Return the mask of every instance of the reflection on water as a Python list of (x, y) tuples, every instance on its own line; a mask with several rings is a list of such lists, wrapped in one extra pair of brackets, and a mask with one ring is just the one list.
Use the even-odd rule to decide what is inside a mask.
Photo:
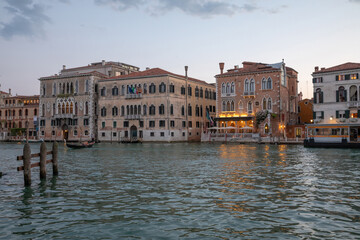
[[(2, 197), (0, 204), (0, 239), (50, 239), (54, 238), (69, 239), (156, 239), (160, 238), (169, 239), (185, 238), (196, 239), (232, 239), (236, 238), (251, 239), (353, 239), (360, 238), (360, 200), (359, 196), (360, 176), (360, 150), (305, 149), (300, 146), (272, 145), (204, 144), (192, 143), (164, 144), (147, 144), (99, 144), (90, 149), (72, 150), (59, 146), (59, 164), (60, 176), (52, 177), (51, 165), (48, 166), (48, 176), (46, 181), (39, 181), (39, 169), (33, 168), (31, 187), (24, 188), (22, 173), (16, 172), (16, 167), (21, 164), (15, 160), (15, 156), (22, 152), (22, 145), (0, 144), (0, 169), (7, 174), (0, 180), (0, 190)], [(40, 145), (34, 144), (32, 148), (34, 153), (38, 151)]]

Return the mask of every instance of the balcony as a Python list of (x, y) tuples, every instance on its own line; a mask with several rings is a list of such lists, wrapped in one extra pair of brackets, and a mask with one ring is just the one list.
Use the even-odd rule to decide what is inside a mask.
[(141, 115), (126, 115), (125, 118), (127, 120), (139, 120), (141, 117)]
[(221, 97), (233, 97), (237, 95), (234, 93), (221, 93)]
[(66, 118), (73, 118), (74, 116), (74, 114), (66, 113), (68, 114), (56, 114), (55, 113), (54, 118), (60, 119), (59, 118), (63, 119)]
[(351, 102), (347, 102), (349, 103), (347, 104), (349, 108), (356, 108), (360, 107), (360, 102), (358, 101), (349, 101)]
[(140, 93), (136, 94), (127, 94), (125, 95), (125, 99), (138, 99), (142, 98), (142, 94)]
[(255, 97), (255, 92), (251, 91), (250, 92), (248, 91), (246, 92), (244, 92), (244, 97)]

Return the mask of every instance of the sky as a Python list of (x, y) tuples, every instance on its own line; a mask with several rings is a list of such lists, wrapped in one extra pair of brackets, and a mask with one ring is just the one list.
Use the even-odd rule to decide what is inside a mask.
[(219, 62), (225, 62), (225, 69), (230, 69), (237, 65), (242, 66), (243, 61), (274, 63), (283, 61), (298, 72), (299, 88), (307, 98), (312, 96), (312, 87), (311, 76), (315, 66), (329, 67), (348, 62), (360, 62), (360, 0), (206, 0), (0, 0), (0, 90), (7, 91), (11, 88), (12, 94), (27, 95), (39, 94), (39, 78), (58, 73), (64, 64), (68, 68), (77, 67), (104, 60), (121, 62), (137, 66), (141, 69), (158, 67), (177, 74), (184, 74), (184, 65), (189, 66), (188, 75), (211, 83), (215, 82), (214, 76), (219, 73)]

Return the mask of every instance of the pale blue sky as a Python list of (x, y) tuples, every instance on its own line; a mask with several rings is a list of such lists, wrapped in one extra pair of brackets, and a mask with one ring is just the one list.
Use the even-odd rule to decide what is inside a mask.
[(22, 0), (0, 0), (0, 79), (1, 89), (6, 91), (11, 88), (13, 94), (39, 94), (38, 78), (58, 73), (64, 64), (68, 67), (76, 67), (103, 60), (119, 61), (140, 67), (143, 71), (147, 67), (159, 67), (178, 74), (183, 74), (185, 65), (189, 65), (189, 76), (215, 83), (214, 75), (219, 73), (218, 62), (225, 62), (226, 70), (245, 61), (275, 63), (285, 59), (286, 64), (299, 72), (299, 89), (303, 91), (305, 97), (311, 97), (312, 93), (311, 74), (315, 66), (329, 67), (347, 62), (360, 62), (360, 0), (247, 0), (241, 1), (201, 0)]

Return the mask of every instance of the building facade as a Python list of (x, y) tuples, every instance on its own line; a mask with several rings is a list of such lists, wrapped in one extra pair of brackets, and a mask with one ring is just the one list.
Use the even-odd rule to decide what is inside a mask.
[(39, 95), (31, 96), (11, 96), (9, 94), (3, 98), (3, 104), (0, 105), (0, 140), (6, 140), (15, 141), (22, 140), (26, 138), (26, 131), (28, 126), (28, 132), (29, 134), (28, 139), (33, 140), (38, 140), (38, 124), (39, 102)]
[(288, 125), (295, 125), (297, 122), (297, 106), (298, 100), (297, 73), (294, 69), (285, 66), (284, 62), (273, 64), (269, 64), (250, 62), (243, 62), (243, 67), (236, 66), (224, 73), (224, 63), (220, 63), (220, 74), (216, 75), (217, 103), (217, 116), (216, 120), (220, 128), (229, 128), (233, 132), (248, 132), (257, 133), (261, 136), (286, 137), (286, 129)]
[(60, 73), (52, 76), (40, 78), (40, 96), (39, 113), (40, 137), (47, 141), (60, 140), (75, 141), (97, 139), (98, 95), (98, 81), (105, 78), (124, 75), (129, 73), (138, 71), (139, 68), (122, 63), (101, 61), (103, 62), (93, 63), (83, 67), (73, 68), (68, 69), (64, 66)]
[(98, 128), (100, 141), (162, 141), (166, 142), (181, 141), (200, 141), (202, 130), (210, 126), (210, 116), (215, 116), (216, 108), (216, 91), (215, 86), (206, 82), (185, 76), (176, 74), (157, 68), (153, 68), (140, 72), (134, 73), (124, 76), (120, 76), (99, 80), (99, 115)]

